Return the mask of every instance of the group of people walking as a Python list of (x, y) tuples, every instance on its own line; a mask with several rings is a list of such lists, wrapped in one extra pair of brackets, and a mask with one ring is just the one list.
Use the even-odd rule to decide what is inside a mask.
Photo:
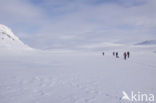
[[(130, 52), (128, 51), (126, 52), (125, 53), (124, 51), (123, 56), (125, 60), (130, 57)], [(119, 53), (117, 52), (113, 52), (113, 56), (116, 56), (114, 57), (119, 58)], [(102, 53), (103, 57), (105, 54), (103, 51)]]
[(113, 52), (113, 56), (116, 56), (114, 57), (119, 58), (118, 52)]
[[(126, 52), (125, 53), (124, 51), (123, 56), (125, 60), (130, 57), (130, 52), (128, 51)], [(113, 52), (113, 56), (116, 56), (114, 57), (119, 58), (118, 52)]]
[(130, 52), (128, 51), (126, 52), (124, 52), (123, 55), (125, 60), (130, 57)]

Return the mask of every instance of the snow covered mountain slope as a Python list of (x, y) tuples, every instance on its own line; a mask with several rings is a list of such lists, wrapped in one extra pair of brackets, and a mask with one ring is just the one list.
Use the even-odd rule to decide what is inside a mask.
[(15, 36), (11, 29), (4, 25), (0, 24), (0, 49), (14, 49), (12, 48), (17, 49), (32, 49), (26, 45), (21, 41), (20, 41), (18, 37)]

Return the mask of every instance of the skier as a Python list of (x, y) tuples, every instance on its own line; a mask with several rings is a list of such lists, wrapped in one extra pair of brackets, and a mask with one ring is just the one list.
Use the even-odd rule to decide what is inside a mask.
[(116, 54), (116, 58), (119, 58), (118, 53), (117, 51)]
[(104, 57), (104, 52), (102, 54)]
[(113, 52), (113, 56), (115, 56), (115, 52)]
[(125, 60), (126, 60), (127, 55), (125, 51), (123, 55)]
[(127, 55), (128, 59), (130, 56), (130, 52), (128, 50)]

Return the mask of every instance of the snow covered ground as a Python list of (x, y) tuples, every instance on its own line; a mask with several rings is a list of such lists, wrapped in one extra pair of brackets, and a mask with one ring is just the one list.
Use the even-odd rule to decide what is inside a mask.
[(59, 52), (37, 51), (33, 51), (23, 51), (19, 52), (13, 51), (5, 52), (7, 51), (0, 51), (0, 103), (124, 103), (126, 102), (121, 100), (122, 96), (122, 91), (126, 91), (128, 94), (132, 91), (156, 94), (156, 53), (148, 52), (132, 52), (129, 60), (124, 60), (120, 52), (120, 58), (116, 59), (116, 58), (112, 56), (112, 52), (105, 52), (105, 57), (99, 52), (86, 52), (88, 53), (80, 52)]

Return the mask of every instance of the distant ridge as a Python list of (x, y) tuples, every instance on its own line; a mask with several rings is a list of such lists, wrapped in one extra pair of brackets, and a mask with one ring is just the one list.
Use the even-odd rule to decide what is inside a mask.
[(136, 45), (156, 45), (156, 40), (148, 40), (138, 43), (134, 44)]

